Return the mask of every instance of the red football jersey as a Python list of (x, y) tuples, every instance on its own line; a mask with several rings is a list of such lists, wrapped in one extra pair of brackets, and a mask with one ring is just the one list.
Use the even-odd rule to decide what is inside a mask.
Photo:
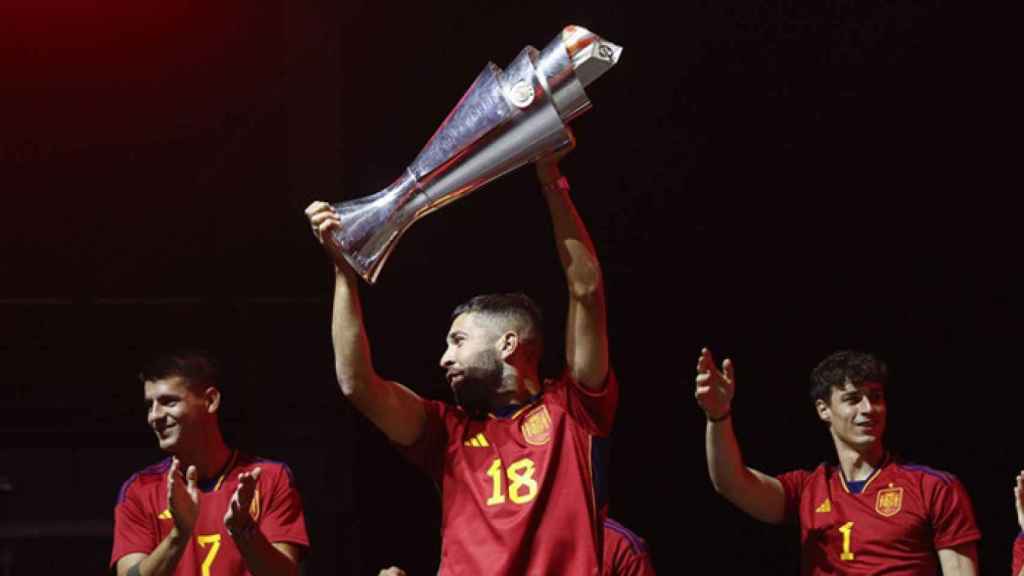
[(980, 537), (970, 500), (962, 485), (953, 475), (921, 466), (890, 462), (875, 471), (858, 494), (850, 493), (840, 469), (823, 464), (812, 472), (802, 470), (789, 472), (779, 476), (786, 494), (786, 518), (800, 523), (802, 546), (802, 574), (852, 574), (934, 575), (938, 573), (937, 550), (977, 541)]
[(650, 557), (647, 546), (644, 540), (628, 529), (612, 519), (606, 519), (604, 523), (603, 566), (603, 576), (656, 576)]
[(1012, 576), (1019, 576), (1024, 568), (1024, 533), (1020, 533), (1014, 543), (1013, 549), (1012, 572)]
[(399, 449), (440, 485), (442, 494), (442, 552), (440, 575), (497, 574), (598, 576), (600, 568), (603, 513), (599, 493), (603, 478), (598, 445), (611, 431), (619, 388), (611, 373), (603, 390), (594, 394), (565, 376), (545, 383), (541, 396), (507, 417), (490, 416), (484, 419), (471, 419), (462, 408), (424, 399), (427, 420), (422, 435), (413, 446)]
[[(253, 458), (236, 451), (224, 472), (211, 489), (200, 493), (200, 513), (193, 530), (193, 536), (177, 566), (175, 574), (185, 576), (230, 576), (250, 574), (233, 540), (224, 527), (223, 518), (238, 484), (238, 476), (257, 467), (262, 468), (250, 512), (269, 542), (288, 542), (304, 547), (309, 545), (300, 497), (294, 486), (290, 471), (285, 464)], [(115, 508), (114, 544), (110, 564), (112, 568), (124, 555), (139, 552), (149, 554), (169, 534), (173, 526), (173, 520), (167, 508), (167, 476), (172, 460), (168, 458), (133, 475), (122, 487)]]

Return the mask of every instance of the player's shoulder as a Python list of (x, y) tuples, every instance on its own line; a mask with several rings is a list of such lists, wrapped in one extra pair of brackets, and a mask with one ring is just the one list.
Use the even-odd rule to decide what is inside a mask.
[(634, 554), (647, 554), (648, 550), (646, 541), (634, 532), (620, 523), (608, 517), (604, 522), (605, 537), (610, 542), (615, 542), (629, 547)]
[(797, 468), (786, 471), (778, 475), (779, 478), (787, 478), (795, 481), (799, 481), (805, 484), (817, 481), (827, 481), (830, 476), (834, 473), (835, 469), (833, 465), (826, 462), (822, 462), (812, 468)]
[(260, 467), (261, 474), (269, 477), (284, 476), (291, 482), (295, 481), (290, 467), (286, 462), (282, 461), (246, 453), (240, 452), (235, 465), (235, 469), (239, 474), (251, 471)]
[(122, 485), (118, 493), (117, 503), (121, 503), (126, 498), (130, 492), (151, 490), (157, 489), (166, 478), (166, 475), (171, 465), (172, 459), (169, 457), (161, 461), (150, 465), (132, 474)]
[(540, 391), (536, 397), (536, 402), (547, 404), (564, 406), (567, 402), (567, 397), (574, 392), (578, 384), (575, 383), (569, 370), (567, 369), (555, 377), (545, 378), (542, 383)]
[(960, 481), (953, 473), (917, 463), (896, 461), (893, 464), (894, 472), (919, 482), (926, 483), (934, 483), (942, 485), (950, 486), (958, 484)]
[(468, 413), (459, 405), (441, 400), (421, 397), (420, 400), (423, 408), (428, 419), (438, 420), (449, 425), (455, 422), (462, 422), (471, 419)]
[(601, 386), (594, 390), (589, 389), (577, 381), (569, 368), (565, 368), (558, 376), (544, 379), (540, 395), (547, 400), (564, 403), (567, 396), (572, 395), (599, 398), (610, 394), (617, 397), (618, 381), (614, 370), (609, 367)]

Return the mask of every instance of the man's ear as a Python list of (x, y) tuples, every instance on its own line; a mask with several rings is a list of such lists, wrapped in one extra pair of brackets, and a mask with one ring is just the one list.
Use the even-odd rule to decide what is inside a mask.
[(831, 413), (830, 406), (824, 401), (818, 398), (815, 402), (815, 407), (819, 417), (823, 422), (827, 423), (831, 423)]
[(211, 386), (206, 388), (203, 394), (203, 399), (207, 406), (207, 412), (211, 414), (218, 413), (221, 396), (219, 389)]
[(498, 351), (502, 359), (506, 360), (516, 353), (520, 347), (520, 341), (517, 333), (511, 330), (503, 333), (497, 343)]

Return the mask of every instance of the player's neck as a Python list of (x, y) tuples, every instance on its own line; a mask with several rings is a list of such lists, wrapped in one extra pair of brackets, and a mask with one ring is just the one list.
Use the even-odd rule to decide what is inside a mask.
[(523, 400), (526, 401), (535, 396), (540, 392), (540, 386), (538, 377), (536, 371), (533, 371), (520, 378), (519, 389), (524, 397)]
[(526, 405), (540, 390), (536, 372), (521, 372), (512, 370), (505, 373), (502, 377), (501, 391), (496, 395), (492, 408), (501, 408), (511, 405)]
[(876, 469), (882, 465), (886, 453), (882, 444), (878, 443), (866, 448), (861, 448), (849, 446), (840, 442), (836, 442), (837, 455), (840, 467), (847, 481), (857, 481), (866, 480)]
[(205, 437), (202, 446), (191, 457), (192, 462), (185, 462), (196, 466), (200, 481), (204, 481), (219, 475), (227, 464), (232, 455), (232, 451), (225, 443), (218, 429)]
[(529, 403), (531, 399), (539, 393), (540, 389), (536, 372), (531, 372), (519, 376), (516, 388), (516, 392), (515, 403), (522, 405)]

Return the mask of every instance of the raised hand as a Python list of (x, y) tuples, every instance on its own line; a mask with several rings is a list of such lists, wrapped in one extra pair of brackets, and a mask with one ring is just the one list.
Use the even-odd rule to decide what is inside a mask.
[(574, 149), (576, 145), (576, 140), (573, 133), (569, 131), (570, 142), (564, 147), (546, 155), (536, 161), (536, 168), (539, 180), (543, 184), (548, 184), (558, 179), (561, 175), (558, 165), (561, 159)]
[(257, 467), (251, 471), (240, 474), (238, 479), (239, 483), (231, 499), (224, 517), (224, 524), (230, 534), (234, 535), (247, 533), (254, 523), (249, 511), (251, 506), (261, 469)]
[(190, 536), (199, 514), (199, 492), (197, 486), (197, 470), (195, 466), (189, 466), (186, 472), (182, 475), (180, 462), (175, 456), (168, 474), (167, 507), (171, 514), (176, 527), (179, 533), (185, 536)]
[(721, 370), (716, 368), (711, 352), (706, 348), (702, 348), (697, 367), (695, 398), (710, 420), (719, 420), (724, 418), (731, 412), (731, 404), (735, 391), (735, 381), (732, 362), (729, 358), (723, 361)]
[(1022, 530), (1024, 530), (1024, 469), (1016, 476), (1016, 483), (1013, 490), (1018, 522)]
[(311, 226), (314, 237), (332, 253), (338, 253), (333, 236), (330, 232), (336, 228), (341, 229), (341, 221), (340, 217), (330, 204), (320, 201), (315, 201), (305, 208), (305, 214)]

